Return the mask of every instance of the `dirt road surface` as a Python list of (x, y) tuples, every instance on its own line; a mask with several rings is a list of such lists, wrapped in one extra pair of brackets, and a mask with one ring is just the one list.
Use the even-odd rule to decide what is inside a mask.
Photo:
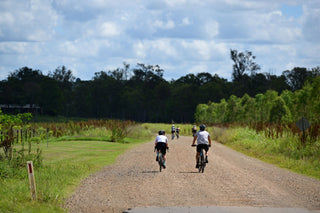
[(228, 148), (218, 143), (213, 143), (210, 151), (209, 162), (203, 173), (198, 173), (195, 167), (195, 148), (191, 147), (192, 137), (180, 137), (179, 140), (169, 140), (170, 151), (167, 155), (167, 168), (160, 173), (158, 165), (155, 159), (154, 146), (153, 142), (140, 145), (118, 157), (117, 161), (113, 166), (108, 166), (84, 180), (73, 195), (67, 200), (65, 207), (72, 212), (122, 212), (130, 208), (151, 206), (156, 207), (216, 206), (295, 208), (313, 210), (320, 210), (320, 181), (290, 172), (249, 157)]

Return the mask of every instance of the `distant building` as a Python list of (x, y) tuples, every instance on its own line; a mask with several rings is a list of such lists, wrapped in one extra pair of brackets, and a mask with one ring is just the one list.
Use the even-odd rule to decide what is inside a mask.
[(19, 105), (13, 104), (0, 104), (0, 107), (3, 113), (14, 113), (12, 114), (19, 113), (38, 113), (40, 109), (40, 107), (38, 105), (34, 104)]

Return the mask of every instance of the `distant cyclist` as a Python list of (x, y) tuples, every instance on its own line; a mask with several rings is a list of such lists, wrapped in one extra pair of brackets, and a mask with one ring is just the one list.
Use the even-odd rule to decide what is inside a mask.
[(174, 139), (175, 129), (175, 125), (173, 124), (171, 128), (172, 139)]
[(176, 132), (177, 139), (179, 139), (180, 127), (178, 126), (177, 125)]
[(197, 131), (197, 129), (196, 125), (193, 125), (192, 129), (192, 133), (193, 137), (194, 137)]
[(163, 163), (163, 167), (166, 168), (166, 150), (169, 149), (168, 142), (168, 140), (166, 136), (165, 135), (165, 131), (161, 130), (157, 133), (159, 133), (155, 140), (155, 149), (157, 150), (157, 154), (156, 161), (158, 161), (159, 153), (161, 152), (163, 156), (164, 161)]
[(205, 152), (206, 157), (205, 159), (207, 164), (208, 162), (208, 152), (209, 148), (211, 145), (211, 141), (210, 134), (204, 129), (206, 128), (204, 124), (201, 124), (200, 127), (200, 131), (197, 132), (194, 137), (192, 145), (193, 147), (195, 144), (196, 139), (197, 141), (197, 145), (196, 162), (196, 168), (199, 168), (199, 163), (198, 161), (200, 154), (201, 149), (204, 149), (206, 153)]

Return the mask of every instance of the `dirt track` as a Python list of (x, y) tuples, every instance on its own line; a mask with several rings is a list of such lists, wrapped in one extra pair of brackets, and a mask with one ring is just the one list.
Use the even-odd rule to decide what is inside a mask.
[(151, 206), (242, 206), (285, 207), (315, 209), (320, 209), (320, 181), (296, 174), (270, 165), (236, 152), (217, 143), (213, 143), (210, 151), (209, 162), (203, 174), (198, 173), (195, 167), (195, 148), (191, 147), (192, 137), (180, 137), (180, 140), (169, 140), (170, 151), (167, 156), (167, 169), (160, 173), (153, 150), (154, 144), (151, 142), (141, 145), (134, 149), (127, 152), (119, 157), (116, 164), (106, 167), (101, 171), (84, 180), (77, 190), (66, 202), (66, 207), (72, 212), (121, 212), (129, 208)]

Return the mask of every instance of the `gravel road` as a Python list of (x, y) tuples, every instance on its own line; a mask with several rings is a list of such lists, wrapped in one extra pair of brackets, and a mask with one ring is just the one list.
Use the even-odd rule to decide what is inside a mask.
[(303, 208), (311, 210), (320, 210), (320, 181), (290, 172), (241, 154), (218, 143), (213, 143), (210, 151), (209, 162), (203, 173), (198, 173), (195, 167), (195, 148), (191, 147), (192, 137), (182, 137), (178, 140), (169, 140), (170, 151), (167, 155), (167, 168), (160, 173), (153, 150), (154, 142), (142, 144), (118, 157), (117, 161), (114, 165), (108, 166), (84, 180), (75, 192), (66, 202), (65, 207), (72, 212), (122, 212), (130, 208), (139, 207), (155, 206), (159, 207), (207, 206), (267, 207), (288, 208)]

